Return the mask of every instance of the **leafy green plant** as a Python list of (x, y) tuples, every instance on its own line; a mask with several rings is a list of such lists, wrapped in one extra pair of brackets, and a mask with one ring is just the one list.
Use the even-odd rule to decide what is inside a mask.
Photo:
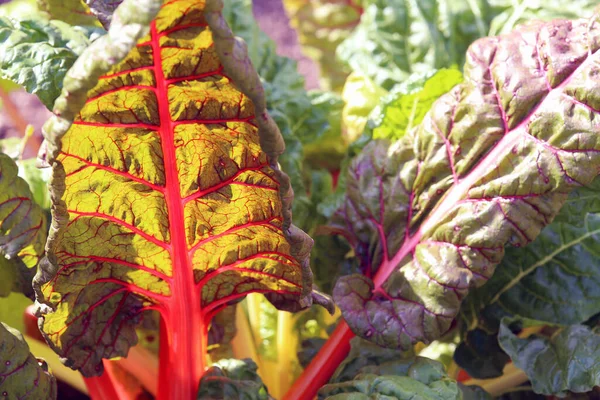
[[(0, 7), (0, 92), (4, 113), (13, 119), (17, 137), (0, 139), (0, 316), (23, 332), (0, 325), (1, 394), (7, 398), (68, 399), (57, 380), (86, 393), (94, 400), (174, 399), (363, 399), (378, 398), (485, 399), (515, 390), (557, 397), (592, 392), (600, 383), (597, 358), (600, 286), (598, 272), (600, 142), (598, 138), (600, 21), (588, 2), (581, 2), (577, 15), (549, 4), (507, 2), (285, 1), (293, 23), (321, 61), (337, 56), (348, 68), (329, 62), (337, 74), (324, 74), (341, 93), (307, 90), (293, 60), (277, 55), (276, 45), (253, 21), (251, 0), (40, 1), (40, 9), (22, 0)], [(10, 82), (24, 87), (54, 113), (43, 127), (44, 143), (38, 148), (28, 115), (13, 103)], [(24, 158), (32, 150), (38, 151), (38, 161)], [(55, 356), (74, 371), (59, 366)], [(525, 22), (538, 17), (556, 20)]]

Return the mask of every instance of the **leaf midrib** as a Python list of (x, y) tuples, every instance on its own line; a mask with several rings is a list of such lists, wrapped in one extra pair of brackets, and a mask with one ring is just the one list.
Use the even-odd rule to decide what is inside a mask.
[[(375, 290), (380, 288), (396, 269), (400, 262), (408, 255), (412, 253), (423, 237), (436, 227), (439, 222), (450, 213), (457, 203), (465, 198), (467, 193), (477, 181), (489, 171), (492, 166), (513, 148), (519, 142), (523, 135), (530, 135), (527, 131), (527, 127), (531, 119), (550, 97), (560, 95), (565, 86), (569, 84), (572, 78), (598, 55), (598, 50), (592, 53), (557, 86), (547, 93), (521, 122), (507, 133), (502, 139), (497, 142), (477, 164), (468, 175), (461, 179), (458, 184), (449, 189), (416, 231), (401, 247), (395, 255), (388, 261), (387, 257), (378, 269), (373, 281)], [(385, 236), (379, 239), (385, 241)]]

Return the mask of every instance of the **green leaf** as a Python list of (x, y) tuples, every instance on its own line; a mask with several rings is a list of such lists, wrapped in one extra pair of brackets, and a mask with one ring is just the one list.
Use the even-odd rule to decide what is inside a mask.
[[(600, 385), (600, 336), (584, 325), (572, 325), (562, 330), (549, 339), (541, 337), (530, 337), (521, 339), (511, 332), (509, 326), (518, 320), (514, 319), (503, 319), (500, 327), (499, 338), (500, 345), (508, 354), (516, 366), (525, 371), (531, 383), (534, 392), (545, 395), (567, 396), (568, 392), (583, 393), (590, 391), (596, 386)], [(535, 321), (526, 322), (526, 324), (535, 324)]]
[(430, 70), (455, 65), (462, 67), (467, 47), (476, 39), (486, 35), (490, 10), (486, 5), (487, 1), (474, 1), (485, 6), (474, 9), (466, 2), (426, 0), (416, 2), (401, 0), (367, 0), (364, 13), (358, 26), (354, 31), (337, 49), (337, 56), (349, 65), (353, 72), (358, 73), (373, 80), (374, 84), (390, 91), (396, 84), (405, 81), (412, 73), (423, 73)]
[(421, 399), (462, 399), (462, 394), (456, 382), (448, 377), (442, 365), (435, 361), (420, 357), (398, 360), (376, 366), (371, 365), (363, 367), (357, 375), (347, 380), (340, 381), (335, 376), (332, 382), (322, 387), (319, 392), (319, 399), (334, 400), (390, 399), (407, 400), (417, 397)]
[(462, 82), (462, 73), (455, 69), (443, 69), (423, 74), (414, 74), (406, 81), (396, 87), (381, 107), (380, 116), (371, 125), (373, 139), (382, 139), (397, 140), (404, 136), (407, 131), (420, 124), (432, 105), (439, 97), (448, 92), (456, 85)]
[(238, 399), (251, 400), (268, 400), (272, 399), (268, 394), (268, 390), (261, 380), (257, 373), (257, 365), (250, 359), (239, 360), (233, 359), (219, 361), (206, 371), (201, 379), (197, 399), (204, 400)]
[(379, 346), (361, 338), (357, 337), (350, 340), (351, 349), (348, 355), (339, 366), (331, 379), (332, 384), (352, 380), (356, 376), (364, 372), (366, 367), (370, 372), (375, 368), (387, 370), (399, 369), (403, 375), (414, 360), (414, 353), (412, 349), (408, 351), (391, 350)]
[(313, 135), (306, 134), (299, 136), (304, 146), (304, 156), (305, 164), (312, 168), (323, 168), (331, 171), (339, 169), (347, 147), (346, 143), (342, 140), (341, 125), (344, 102), (341, 96), (335, 93), (313, 90), (308, 93), (311, 100), (311, 107), (304, 117), (297, 120), (296, 124), (300, 124), (306, 131), (313, 132)]
[(27, 296), (32, 296), (32, 279), (35, 272), (35, 267), (43, 253), (46, 234), (46, 221), (41, 209), (32, 199), (32, 194), (26, 182), (17, 175), (18, 167), (12, 159), (4, 154), (0, 153), (0, 296), (6, 296), (12, 291), (22, 292)]
[(51, 109), (62, 88), (62, 83), (67, 70), (71, 67), (80, 54), (101, 31), (95, 28), (87, 28), (73, 27), (61, 21), (27, 20), (18, 21), (0, 17), (0, 77), (7, 79), (24, 86), (27, 91), (38, 96), (47, 108)]
[(531, 0), (516, 2), (512, 0), (502, 0), (494, 2), (495, 7), (502, 12), (495, 16), (491, 22), (489, 33), (491, 35), (495, 35), (507, 33), (514, 29), (519, 25), (524, 24), (532, 20), (539, 20), (548, 21), (560, 18), (567, 18), (574, 19), (580, 17), (591, 16), (595, 8), (599, 3), (595, 0), (574, 0), (569, 2), (569, 6), (565, 8), (565, 3), (560, 0)]
[(487, 379), (502, 376), (504, 367), (510, 358), (503, 352), (498, 343), (497, 332), (490, 334), (481, 329), (475, 329), (466, 332), (465, 336), (455, 351), (453, 358), (457, 364), (468, 373), (471, 377), (479, 379)]
[(49, 373), (45, 362), (36, 359), (29, 351), (29, 347), (22, 337), (21, 333), (3, 323), (0, 323), (0, 375), (2, 379), (0, 383), (0, 392), (4, 398), (13, 399), (36, 400), (52, 400), (57, 398), (57, 392), (56, 381), (53, 376)]

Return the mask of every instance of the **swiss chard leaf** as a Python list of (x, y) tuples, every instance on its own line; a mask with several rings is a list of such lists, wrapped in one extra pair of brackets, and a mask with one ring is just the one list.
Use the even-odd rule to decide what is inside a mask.
[(499, 336), (500, 345), (509, 355), (516, 366), (525, 371), (531, 383), (534, 392), (545, 395), (553, 395), (563, 397), (570, 392), (577, 393), (585, 393), (590, 391), (596, 386), (600, 385), (600, 365), (598, 358), (600, 351), (600, 336), (587, 326), (583, 325), (572, 325), (562, 330), (549, 339), (533, 336), (522, 339), (511, 332), (509, 325), (516, 321), (513, 319), (503, 319), (500, 329)]
[(0, 76), (24, 86), (27, 91), (38, 96), (49, 110), (60, 93), (66, 72), (73, 64), (82, 51), (89, 45), (91, 39), (102, 31), (92, 28), (72, 27), (62, 21), (46, 21), (42, 19), (17, 21), (4, 18), (0, 18)]
[(405, 359), (396, 358), (379, 365), (365, 365), (357, 375), (347, 378), (344, 374), (334, 377), (330, 383), (322, 387), (319, 392), (319, 399), (336, 400), (348, 399), (365, 400), (376, 398), (404, 399), (408, 400), (417, 396), (424, 399), (461, 399), (461, 392), (456, 382), (448, 377), (441, 363), (421, 357), (416, 357)]
[[(164, 388), (175, 398), (187, 398), (199, 383), (209, 321), (221, 309), (250, 292), (265, 292), (278, 307), (295, 310), (312, 304), (312, 286), (308, 258), (312, 241), (289, 221), (292, 195), (288, 177), (278, 168), (277, 157), (285, 148), (280, 134), (265, 108), (264, 93), (241, 41), (235, 40), (221, 14), (221, 1), (178, 0), (165, 3), (151, 26), (149, 35), (143, 36), (146, 20), (157, 3), (123, 2), (112, 22), (107, 41), (89, 49), (71, 70), (65, 83), (69, 100), (61, 97), (55, 105), (66, 109), (46, 125), (50, 161), (53, 165), (54, 230), (49, 240), (46, 264), (36, 283), (38, 302), (43, 303), (41, 323), (46, 339), (69, 364), (88, 376), (102, 373), (101, 359), (124, 355), (137, 340), (134, 328), (143, 312), (159, 310), (166, 325), (169, 359), (161, 360), (180, 381)], [(132, 44), (141, 37), (126, 58), (105, 74), (123, 48), (110, 43), (121, 38), (124, 20), (134, 24)], [(107, 56), (99, 64), (89, 60), (97, 49)], [(102, 73), (99, 82), (85, 94), (85, 89)], [(77, 114), (77, 102), (86, 101)]]
[(349, 354), (339, 366), (331, 379), (330, 383), (337, 383), (352, 380), (356, 376), (363, 372), (365, 368), (371, 371), (376, 368), (381, 369), (390, 370), (396, 367), (405, 370), (410, 366), (411, 362), (406, 362), (407, 359), (413, 360), (414, 356), (412, 349), (406, 351), (392, 350), (378, 346), (363, 339), (355, 337), (350, 341), (351, 347)]
[(29, 352), (29, 348), (22, 336), (21, 333), (3, 323), (0, 323), (0, 392), (4, 398), (11, 399), (36, 400), (54, 400), (57, 396), (57, 388), (55, 378), (49, 373), (46, 365), (42, 360), (38, 360)]
[(345, 235), (353, 246), (365, 274), (340, 278), (333, 296), (354, 333), (384, 346), (406, 348), (418, 341), (429, 342), (447, 331), (469, 289), (486, 283), (503, 257), (505, 245), (521, 247), (535, 239), (543, 227), (551, 222), (573, 189), (589, 184), (600, 171), (600, 143), (597, 139), (600, 82), (596, 77), (600, 43), (600, 31), (596, 20), (535, 22), (508, 35), (479, 40), (470, 47), (465, 68), (465, 81), (437, 101), (420, 125), (391, 147), (385, 142), (371, 142), (350, 168), (345, 202), (334, 218), (332, 228)]
[(257, 365), (250, 359), (240, 360), (231, 359), (220, 361), (207, 370), (201, 380), (197, 400), (243, 399), (250, 400), (272, 400), (268, 393), (268, 391), (257, 373)]
[(4, 154), (0, 153), (0, 296), (7, 296), (12, 291), (22, 292), (29, 297), (33, 296), (31, 282), (35, 273), (35, 269), (44, 251), (44, 245), (46, 237), (46, 222), (45, 217), (41, 209), (33, 200), (32, 194), (26, 182), (18, 176), (18, 167), (12, 159)]

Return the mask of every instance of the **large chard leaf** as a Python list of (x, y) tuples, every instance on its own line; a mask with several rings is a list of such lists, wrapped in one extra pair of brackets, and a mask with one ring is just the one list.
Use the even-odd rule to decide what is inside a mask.
[(41, 19), (31, 19), (16, 21), (6, 18), (0, 18), (0, 77), (13, 81), (25, 87), (28, 92), (36, 94), (49, 110), (60, 93), (66, 72), (85, 48), (90, 44), (90, 40), (97, 36), (102, 31), (92, 28), (73, 27), (61, 21), (48, 21)]
[(469, 48), (465, 70), (465, 81), (437, 101), (420, 125), (391, 147), (385, 141), (371, 142), (352, 165), (348, 176), (346, 200), (334, 218), (333, 228), (346, 236), (354, 247), (365, 275), (353, 275), (339, 279), (333, 295), (354, 333), (385, 346), (405, 348), (418, 341), (429, 342), (447, 331), (469, 289), (481, 285), (490, 278), (504, 254), (504, 245), (523, 246), (533, 240), (544, 226), (551, 222), (573, 189), (590, 183), (600, 171), (600, 143), (597, 136), (600, 83), (596, 76), (599, 61), (600, 31), (595, 20), (557, 21), (550, 23), (534, 23), (508, 35), (479, 40)]
[[(572, 325), (554, 335), (549, 339), (535, 336), (522, 339), (511, 332), (508, 326), (516, 320), (503, 319), (500, 329), (499, 337), (500, 345), (510, 356), (516, 366), (525, 371), (532, 385), (534, 392), (545, 395), (553, 395), (564, 397), (570, 392), (577, 393), (585, 393), (600, 385), (600, 367), (598, 361), (598, 355), (600, 351), (600, 336), (586, 325)], [(527, 320), (525, 324), (537, 324), (540, 322)]]
[(29, 351), (29, 347), (22, 337), (21, 333), (3, 323), (0, 323), (0, 377), (0, 392), (4, 398), (9, 399), (38, 400), (54, 400), (57, 396), (56, 380), (48, 371), (47, 367), (43, 361), (38, 361)]
[(21, 292), (28, 296), (33, 296), (31, 283), (38, 262), (43, 253), (46, 236), (46, 223), (44, 215), (40, 207), (33, 201), (31, 192), (26, 182), (18, 176), (18, 168), (14, 161), (7, 155), (0, 153), (0, 296), (7, 296), (12, 291)]
[[(186, 391), (197, 386), (202, 369), (197, 364), (204, 358), (207, 323), (221, 308), (250, 292), (266, 292), (280, 308), (295, 310), (311, 304), (311, 278), (308, 260), (311, 242), (307, 235), (290, 224), (291, 190), (288, 177), (277, 167), (277, 156), (285, 149), (280, 133), (265, 109), (263, 90), (247, 56), (244, 43), (235, 40), (220, 13), (221, 1), (178, 0), (167, 2), (151, 25), (150, 34), (140, 39), (130, 53), (87, 93), (87, 100), (68, 131), (69, 121), (57, 118), (46, 125), (50, 161), (53, 165), (54, 228), (48, 244), (48, 259), (37, 281), (38, 301), (46, 304), (40, 324), (48, 341), (69, 364), (88, 376), (102, 373), (101, 359), (124, 355), (136, 340), (134, 328), (142, 312), (158, 309), (166, 325), (170, 352), (167, 362), (174, 377), (192, 377), (174, 390)], [(113, 20), (108, 37), (119, 41), (122, 20), (144, 25), (135, 16), (157, 5), (124, 1)], [(78, 91), (68, 97), (77, 99), (84, 84), (77, 80), (93, 63), (85, 59), (78, 62), (64, 87)], [(103, 64), (92, 73), (106, 72)]]

